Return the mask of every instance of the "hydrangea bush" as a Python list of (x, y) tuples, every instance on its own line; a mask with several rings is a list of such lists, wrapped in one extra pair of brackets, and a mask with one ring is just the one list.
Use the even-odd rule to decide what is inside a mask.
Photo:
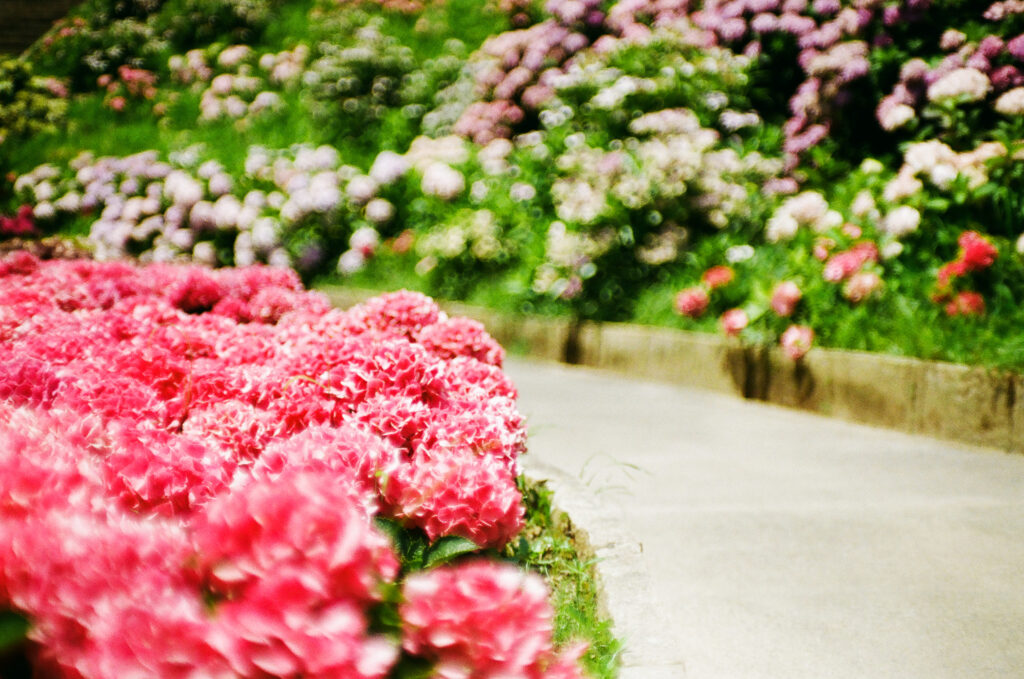
[(476, 322), (446, 316), (423, 294), (403, 292), (382, 296), (345, 312), (331, 309), (320, 294), (305, 292), (289, 270), (260, 267), (214, 270), (185, 266), (39, 260), (20, 250), (0, 258), (0, 468), (0, 605), (7, 621), (24, 620), (24, 642), (13, 650), (40, 675), (64, 677), (163, 676), (499, 677), (582, 677), (577, 646), (560, 653), (552, 646), (552, 612), (540, 577), (487, 559), (438, 566), (457, 554), (504, 547), (522, 526), (523, 510), (516, 480), (525, 434), (513, 387), (500, 368), (504, 352)]
[[(1016, 2), (947, 0), (550, 0), (543, 2), (300, 2), (284, 6), (259, 2), (235, 6), (240, 22), (215, 20), (217, 38), (178, 36), (168, 18), (174, 3), (88, 12), (57, 29), (35, 51), (72, 46), (79, 32), (110, 37), (133, 21), (149, 32), (112, 57), (83, 81), (69, 64), (38, 56), (36, 71), (72, 81), (71, 110), (95, 113), (83, 103), (104, 99), (126, 125), (149, 124), (161, 143), (75, 160), (78, 149), (27, 148), (0, 197), (6, 215), (29, 203), (37, 232), (89, 231), (98, 255), (230, 265), (263, 262), (293, 265), (307, 281), (323, 274), (374, 287), (401, 284), (444, 296), (499, 304), (517, 310), (658, 323), (735, 335), (743, 342), (802, 347), (810, 343), (970, 359), (981, 335), (999, 336), (1022, 317), (1015, 300), (1024, 295), (1020, 196), (1024, 98), (1024, 14)], [(170, 176), (94, 184), (86, 204), (81, 162), (120, 167), (154, 147), (153, 163), (173, 166)], [(986, 267), (953, 266), (973, 233), (997, 252)], [(703, 273), (724, 265), (735, 274), (728, 284), (710, 286)], [(997, 361), (1024, 364), (1024, 356), (1011, 346)], [(192, 135), (208, 141), (203, 149), (182, 155)]]

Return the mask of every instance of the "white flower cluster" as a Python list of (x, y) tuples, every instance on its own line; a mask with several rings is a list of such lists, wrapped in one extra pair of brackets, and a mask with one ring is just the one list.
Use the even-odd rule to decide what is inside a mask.
[(822, 194), (815, 191), (804, 191), (785, 200), (768, 221), (766, 227), (766, 237), (769, 242), (777, 242), (793, 238), (801, 227), (807, 227), (818, 233), (841, 226), (844, 221), (842, 215), (831, 208)]
[(974, 68), (966, 67), (953, 70), (943, 76), (930, 85), (927, 91), (927, 97), (930, 101), (938, 103), (945, 102), (972, 102), (979, 101), (985, 98), (991, 89), (991, 82), (986, 74)]
[(174, 55), (167, 61), (174, 80), (183, 84), (205, 85), (200, 96), (200, 120), (209, 121), (226, 117), (236, 119), (270, 110), (279, 110), (284, 104), (280, 94), (272, 88), (291, 84), (303, 73), (310, 49), (303, 44), (291, 51), (255, 55), (248, 45), (232, 45), (212, 54), (218, 68), (211, 67), (207, 60), (207, 53), (198, 49), (192, 50), (183, 55)]
[(882, 231), (894, 239), (898, 239), (918, 230), (921, 222), (921, 215), (919, 211), (911, 206), (902, 205), (887, 213), (881, 223)]
[(598, 272), (594, 260), (609, 251), (616, 239), (615, 232), (610, 229), (603, 229), (595, 233), (570, 231), (563, 222), (555, 221), (549, 227), (546, 240), (545, 262), (536, 269), (532, 286), (534, 292), (570, 300), (582, 291), (583, 280), (590, 278)]
[(1016, 87), (1005, 92), (996, 99), (994, 106), (995, 110), (1000, 113), (1009, 116), (1019, 116), (1024, 115), (1024, 87)]
[[(469, 160), (469, 149), (465, 141), (458, 137), (451, 136), (434, 139), (422, 136), (414, 139), (406, 153), (402, 154), (392, 151), (383, 151), (377, 155), (367, 174), (362, 174), (354, 168), (343, 168), (338, 171), (339, 177), (347, 177), (345, 196), (352, 211), (362, 209), (362, 216), (370, 223), (354, 231), (347, 250), (340, 256), (337, 267), (339, 273), (349, 275), (360, 271), (374, 254), (381, 238), (375, 227), (386, 224), (394, 218), (395, 206), (379, 195), (381, 190), (401, 179), (412, 169), (421, 174), (420, 188), (424, 193), (446, 200), (454, 200), (465, 192), (465, 176), (453, 167)], [(478, 225), (474, 228), (465, 227), (466, 220), (455, 219), (449, 233), (439, 233), (437, 243), (429, 240), (435, 234), (427, 234), (428, 244), (422, 246), (431, 252), (424, 256), (417, 268), (422, 274), (437, 266), (436, 254), (458, 250), (461, 254), (468, 244), (478, 259), (486, 259), (493, 246)]]
[[(219, 233), (230, 232), (236, 234), (236, 248), (244, 233), (253, 242), (251, 258), (242, 257), (242, 264), (260, 260), (288, 266), (288, 256), (280, 246), (276, 229), (258, 228), (259, 217), (266, 200), (260, 192), (250, 192), (241, 199), (231, 194), (233, 182), (217, 162), (207, 162), (197, 168), (177, 166), (159, 160), (157, 152), (150, 151), (125, 157), (94, 157), (84, 152), (69, 164), (73, 174), (60, 182), (64, 194), (53, 204), (68, 213), (99, 212), (100, 216), (91, 226), (89, 238), (98, 259), (120, 258), (132, 252), (144, 261), (191, 260), (212, 265), (218, 263), (212, 240)], [(51, 192), (55, 168), (44, 166), (19, 179), (17, 190), (37, 197)]]
[(924, 186), (921, 178), (927, 179), (929, 183), (942, 190), (948, 190), (958, 177), (965, 177), (969, 189), (975, 190), (989, 180), (987, 164), (990, 160), (1007, 155), (1007, 148), (1000, 142), (984, 142), (972, 151), (958, 153), (943, 142), (934, 139), (910, 144), (904, 154), (904, 162), (896, 176), (886, 184), (883, 195), (888, 202), (897, 202), (921, 192)]
[(696, 114), (685, 108), (672, 108), (645, 114), (636, 118), (629, 123), (629, 130), (635, 135), (656, 134), (663, 135), (674, 134), (690, 134), (697, 133), (701, 128), (700, 122)]
[[(390, 220), (395, 210), (390, 203), (375, 196), (378, 184), (351, 166), (342, 165), (337, 150), (329, 146), (298, 145), (282, 151), (255, 146), (249, 149), (243, 175), (234, 180), (217, 161), (198, 162), (201, 154), (195, 148), (175, 155), (169, 162), (160, 161), (155, 150), (122, 158), (81, 155), (71, 164), (69, 177), (53, 166), (43, 166), (19, 178), (16, 191), (31, 202), (47, 204), (52, 198), (53, 210), (74, 213), (94, 211), (101, 215), (91, 226), (89, 240), (102, 260), (136, 254), (144, 261), (191, 260), (213, 265), (223, 262), (213, 243), (233, 242), (233, 263), (239, 265), (266, 262), (287, 267), (292, 263), (282, 244), (282, 234), (312, 215), (332, 221), (340, 210), (364, 210), (366, 219), (379, 224)], [(368, 245), (357, 238), (361, 250)], [(369, 182), (369, 191), (359, 185)]]
[(417, 271), (424, 272), (434, 269), (440, 260), (455, 259), (467, 251), (475, 260), (488, 261), (496, 259), (505, 252), (505, 247), (502, 243), (500, 226), (496, 217), (490, 210), (460, 210), (453, 217), (438, 228), (433, 229), (419, 238), (416, 243), (416, 252), (421, 258), (417, 265)]

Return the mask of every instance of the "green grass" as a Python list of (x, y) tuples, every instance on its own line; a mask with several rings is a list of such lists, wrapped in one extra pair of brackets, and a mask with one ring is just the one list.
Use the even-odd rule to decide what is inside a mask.
[(622, 644), (613, 634), (610, 620), (600, 614), (598, 600), (598, 588), (594, 572), (594, 561), (584, 556), (570, 520), (552, 505), (552, 491), (543, 483), (520, 478), (519, 483), (527, 509), (526, 524), (521, 541), (506, 548), (522, 565), (544, 576), (552, 590), (552, 603), (555, 608), (555, 641), (561, 644), (574, 641), (586, 641), (588, 646), (583, 664), (594, 679), (613, 679), (617, 677)]

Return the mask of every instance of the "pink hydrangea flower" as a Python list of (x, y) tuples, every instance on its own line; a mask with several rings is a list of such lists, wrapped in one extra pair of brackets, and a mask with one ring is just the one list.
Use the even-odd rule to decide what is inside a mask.
[(810, 327), (797, 325), (790, 325), (782, 335), (780, 339), (780, 344), (784, 353), (791, 359), (795, 361), (803, 357), (812, 346), (814, 337), (814, 332)]
[[(437, 538), (457, 534), (485, 546), (502, 547), (522, 526), (523, 508), (515, 477), (526, 440), (523, 419), (514, 406), (515, 388), (499, 368), (502, 350), (477, 323), (444, 317), (432, 300), (416, 293), (396, 293), (344, 312), (330, 309), (322, 296), (302, 291), (295, 273), (262, 267), (215, 271), (169, 265), (136, 267), (123, 263), (43, 261), (20, 252), (0, 258), (0, 500), (0, 598), (33, 620), (34, 667), (47, 675), (98, 674), (176, 676), (186, 669), (211, 677), (276, 675), (385, 677), (397, 658), (396, 644), (370, 632), (366, 610), (380, 600), (380, 586), (395, 579), (398, 565), (388, 543), (368, 522), (377, 510)], [(574, 650), (560, 656), (546, 650), (525, 668), (528, 678), (578, 677)]]
[(701, 286), (684, 289), (678, 293), (675, 299), (675, 308), (678, 313), (692, 318), (696, 318), (700, 316), (706, 311), (710, 300), (706, 290)]
[(788, 317), (793, 313), (797, 304), (802, 297), (802, 293), (797, 284), (791, 281), (783, 281), (776, 285), (771, 296), (770, 304), (775, 313), (782, 317)]
[(553, 613), (547, 601), (547, 588), (538, 576), (525, 573), (514, 567), (482, 562), (475, 562), (414, 575), (407, 579), (403, 592), (405, 601), (399, 609), (404, 623), (403, 647), (412, 654), (433, 661), (439, 677), (478, 677), (514, 676), (540, 679), (544, 677), (583, 677), (575, 661), (583, 649), (578, 647), (561, 657), (555, 654), (552, 643)]
[(870, 271), (863, 271), (853, 274), (844, 284), (842, 292), (843, 296), (852, 302), (858, 303), (867, 299), (880, 290), (884, 285), (882, 279), (877, 273)]
[(823, 276), (826, 281), (833, 282), (839, 282), (847, 279), (862, 268), (866, 263), (878, 262), (878, 248), (873, 242), (865, 242), (853, 246), (848, 250), (831, 256), (825, 264)]
[(416, 336), (416, 341), (440, 358), (449, 359), (459, 356), (468, 356), (492, 365), (501, 366), (505, 355), (504, 349), (487, 334), (483, 324), (471, 319), (463, 318), (442, 319), (421, 329)]
[(741, 309), (730, 309), (722, 314), (720, 318), (720, 325), (724, 333), (728, 336), (738, 336), (743, 329), (747, 327), (749, 319), (745, 311)]
[(423, 529), (432, 541), (444, 535), (456, 535), (470, 539), (480, 547), (503, 547), (522, 528), (524, 510), (514, 477), (505, 462), (498, 457), (479, 454), (473, 450), (459, 448), (448, 451), (435, 450), (433, 456), (420, 456), (409, 464), (399, 467), (386, 481), (384, 496), (386, 513), (409, 524)]

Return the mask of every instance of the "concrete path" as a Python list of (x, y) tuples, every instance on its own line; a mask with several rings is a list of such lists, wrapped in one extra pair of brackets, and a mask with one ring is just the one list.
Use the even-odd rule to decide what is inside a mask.
[(558, 503), (587, 531), (598, 554), (608, 606), (627, 645), (622, 679), (1016, 679), (1024, 677), (1024, 458), (866, 427), (696, 390), (639, 381), (584, 369), (510, 358), (505, 368), (520, 389), (520, 410), (529, 417), (530, 451), (523, 461), (531, 475), (552, 478)]

